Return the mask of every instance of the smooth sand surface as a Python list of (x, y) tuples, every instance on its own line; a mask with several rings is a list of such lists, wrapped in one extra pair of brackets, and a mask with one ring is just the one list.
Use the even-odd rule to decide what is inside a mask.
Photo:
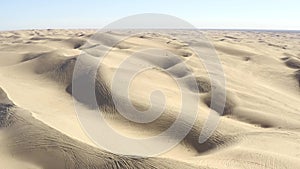
[[(199, 135), (206, 119), (210, 113), (211, 93), (212, 84), (205, 67), (192, 48), (197, 48), (207, 52), (204, 39), (187, 30), (176, 31), (171, 29), (172, 36), (156, 33), (147, 33), (129, 37), (112, 47), (114, 40), (127, 35), (123, 32), (108, 32), (91, 40), (95, 30), (29, 30), (19, 31), (0, 32), (0, 168), (11, 169), (30, 169), (43, 168), (47, 169), (130, 168), (213, 168), (226, 169), (257, 168), (296, 169), (300, 167), (300, 33), (292, 32), (217, 31), (202, 31), (214, 46), (222, 64), (226, 80), (226, 100), (224, 112), (216, 112), (222, 114), (218, 127), (211, 137), (203, 144), (198, 143)], [(96, 146), (86, 134), (82, 128), (75, 112), (72, 88), (73, 69), (79, 55), (84, 53), (92, 59), (108, 49), (109, 53), (103, 58), (98, 70), (95, 93), (100, 110), (109, 124), (122, 135), (134, 138), (146, 138), (157, 135), (165, 130), (174, 122), (181, 108), (181, 92), (194, 93), (198, 98), (198, 116), (193, 127), (184, 139), (172, 149), (155, 157), (139, 158), (114, 154)], [(116, 109), (111, 94), (119, 91), (112, 90), (113, 76), (118, 70), (123, 77), (128, 77), (133, 70), (142, 65), (154, 65), (154, 67), (137, 74), (130, 84), (129, 93), (132, 104), (139, 110), (146, 110), (151, 106), (149, 98), (152, 91), (159, 90), (164, 93), (166, 102), (163, 114), (155, 121), (145, 124), (135, 123), (124, 118)], [(83, 97), (73, 95), (84, 111), (93, 110)], [(125, 69), (119, 65), (133, 53), (139, 54)], [(191, 85), (190, 77), (196, 77), (198, 92)], [(171, 54), (158, 51), (142, 51), (157, 48), (168, 50)], [(176, 81), (181, 81), (184, 85), (181, 91)], [(154, 107), (159, 103), (161, 98), (154, 98)], [(158, 146), (170, 138), (157, 142)], [(184, 36), (185, 42), (179, 39)]]

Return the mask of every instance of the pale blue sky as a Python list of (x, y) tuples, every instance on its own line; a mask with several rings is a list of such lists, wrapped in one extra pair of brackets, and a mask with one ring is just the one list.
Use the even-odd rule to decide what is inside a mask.
[(279, 29), (300, 30), (300, 0), (205, 0), (134, 0), (75, 0), (71, 1), (55, 0), (4, 0), (0, 2), (0, 30), (33, 29), (58, 28), (100, 28), (120, 18), (141, 13), (159, 13), (172, 15), (178, 17), (187, 21), (199, 28), (230, 29)]

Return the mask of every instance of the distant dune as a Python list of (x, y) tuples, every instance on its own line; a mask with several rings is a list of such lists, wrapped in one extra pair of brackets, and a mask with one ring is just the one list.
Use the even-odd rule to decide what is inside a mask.
[[(277, 168), (300, 169), (300, 33), (290, 32), (228, 31), (202, 31), (215, 47), (224, 71), (226, 80), (226, 100), (224, 109), (221, 113), (217, 108), (221, 103), (217, 97), (214, 107), (212, 103), (212, 88), (223, 88), (217, 83), (212, 83), (203, 64), (192, 48), (208, 51), (203, 39), (187, 31), (169, 30), (172, 36), (156, 33), (147, 33), (130, 37), (115, 45), (118, 39), (127, 35), (123, 32), (110, 32), (92, 37), (96, 30), (25, 30), (0, 32), (0, 169), (34, 169), (38, 168), (53, 169), (140, 168), (217, 168), (221, 169), (262, 168)], [(89, 111), (96, 108), (91, 106), (84, 90), (76, 94), (71, 90), (76, 80), (94, 81), (89, 70), (73, 79), (75, 65), (79, 56), (85, 54), (91, 64), (100, 54), (106, 54), (98, 68), (95, 83), (95, 92), (97, 104), (105, 119), (114, 129), (128, 137), (143, 138), (154, 136), (166, 130), (176, 119), (181, 107), (181, 92), (188, 93), (199, 98), (198, 116), (194, 125), (184, 139), (172, 149), (156, 157), (142, 158), (114, 154), (96, 146), (82, 129), (74, 107), (74, 99), (80, 103), (81, 110)], [(150, 92), (159, 89), (165, 94), (166, 105), (162, 116), (150, 123), (141, 124), (130, 121), (120, 115), (113, 100), (113, 93), (122, 101), (123, 96), (112, 88), (114, 74), (120, 70), (120, 83), (136, 69), (148, 65), (154, 66), (138, 74), (132, 81), (129, 89), (131, 102), (139, 110), (147, 110), (150, 106)], [(209, 114), (211, 109), (221, 115), (218, 127), (207, 141), (201, 145), (198, 141), (203, 125)], [(136, 53), (137, 57), (133, 58), (127, 67), (119, 67), (126, 57)], [(142, 51), (146, 48), (151, 49), (159, 48), (169, 50), (170, 54), (155, 50)], [(174, 133), (170, 133), (159, 145), (173, 138)], [(183, 121), (177, 130), (182, 130), (188, 127)], [(161, 98), (153, 98), (156, 104), (160, 104)], [(176, 81), (184, 84), (180, 90)], [(184, 36), (188, 41), (179, 40)], [(196, 80), (196, 88), (191, 83)], [(145, 113), (145, 117), (151, 116)]]

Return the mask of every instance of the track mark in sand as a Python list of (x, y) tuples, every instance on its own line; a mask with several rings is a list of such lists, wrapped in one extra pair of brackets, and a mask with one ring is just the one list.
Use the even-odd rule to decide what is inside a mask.
[(1, 87), (0, 88), (0, 128), (3, 127), (7, 127), (11, 122), (11, 116), (10, 109), (14, 106), (13, 102), (9, 99), (7, 95)]
[(199, 154), (196, 156), (201, 156), (209, 154), (213, 154), (214, 153), (219, 151), (217, 150), (225, 149), (234, 145), (239, 142), (240, 138), (240, 136), (238, 135), (225, 135), (218, 131), (215, 131), (213, 135), (205, 142), (201, 144), (197, 141), (199, 141), (199, 136), (201, 132), (202, 131), (198, 129), (202, 127), (196, 126), (195, 126), (186, 137), (183, 141), (191, 145), (196, 149)]
[(11, 116), (10, 109), (14, 106), (13, 104), (1, 103), (0, 104), (0, 128), (2, 127), (6, 128), (4, 127), (8, 127), (11, 123)]

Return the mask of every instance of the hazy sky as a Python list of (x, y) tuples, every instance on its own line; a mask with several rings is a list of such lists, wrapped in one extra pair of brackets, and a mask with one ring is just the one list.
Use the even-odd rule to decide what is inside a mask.
[(136, 14), (145, 13), (159, 13), (172, 15), (178, 17), (187, 21), (199, 28), (236, 29), (281, 29), (300, 30), (300, 0), (205, 0), (207, 1), (199, 0), (75, 0), (71, 1), (55, 0), (4, 0), (0, 2), (0, 30), (33, 29), (56, 28), (100, 28), (120, 18)]

